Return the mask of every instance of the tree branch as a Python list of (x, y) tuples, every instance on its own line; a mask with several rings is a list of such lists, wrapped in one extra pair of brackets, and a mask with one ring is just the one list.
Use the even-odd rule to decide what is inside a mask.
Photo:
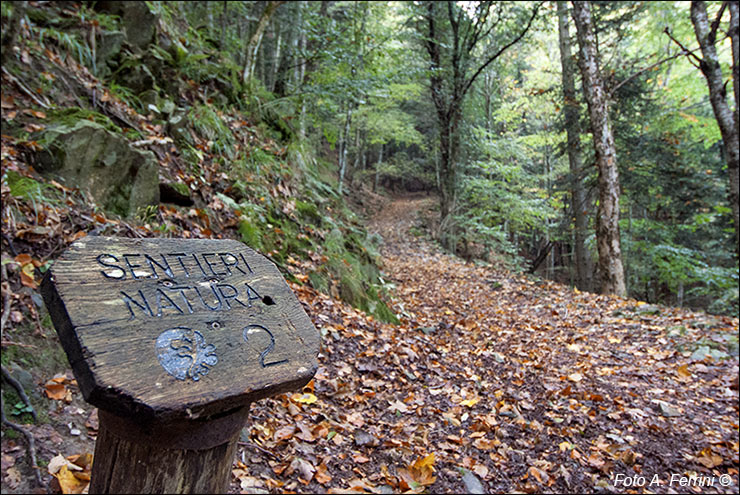
[(679, 57), (683, 55), (683, 52), (679, 52), (672, 55), (651, 65), (644, 68), (634, 73), (616, 85), (609, 91), (608, 96), (610, 99), (618, 89), (624, 85), (637, 77), (643, 73), (656, 67), (668, 61)]
[(711, 26), (710, 31), (707, 37), (707, 41), (712, 44), (714, 44), (716, 40), (716, 34), (720, 24), (722, 16), (725, 10), (728, 5), (728, 1), (724, 1), (721, 6), (716, 16), (716, 17)]
[[(686, 55), (689, 60), (696, 68), (700, 68), (700, 64), (703, 63), (703, 59), (697, 56), (694, 52), (699, 49), (690, 50), (683, 45), (682, 43), (672, 36), (668, 27), (664, 28), (664, 33), (668, 35), (670, 39), (680, 47), (682, 51), (682, 54)], [(699, 65), (698, 65), (691, 61), (691, 56), (697, 61)]]
[(483, 70), (495, 60), (505, 51), (523, 38), (531, 26), (540, 8), (544, 2), (540, 2), (535, 6), (527, 24), (521, 32), (511, 41), (498, 50), (495, 54), (487, 59), (477, 70), (464, 86), (461, 95), (465, 95), (473, 83)]

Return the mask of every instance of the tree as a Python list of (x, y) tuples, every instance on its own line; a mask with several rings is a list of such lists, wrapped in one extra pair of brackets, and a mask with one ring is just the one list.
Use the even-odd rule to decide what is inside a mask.
[(255, 31), (249, 41), (246, 48), (246, 61), (244, 67), (242, 79), (245, 83), (253, 77), (257, 58), (257, 54), (265, 31), (274, 12), (285, 1), (269, 1), (265, 7), (259, 20)]
[[(452, 237), (448, 236), (455, 207), (458, 182), (458, 154), (460, 147), (459, 126), (463, 117), (462, 112), (465, 96), (479, 75), (508, 49), (521, 40), (530, 28), (541, 4), (537, 4), (530, 12), (516, 7), (510, 7), (498, 2), (481, 2), (465, 8), (452, 0), (445, 2), (427, 1), (420, 4), (417, 27), (428, 55), (430, 91), (435, 106), (439, 135), (441, 216), (440, 235), (442, 242), (450, 249), (455, 247), (449, 245)], [(501, 35), (506, 41), (497, 48), (493, 46), (487, 47), (485, 55), (479, 56), (481, 45), (493, 34)]]
[(20, 27), (21, 21), (24, 17), (27, 6), (27, 1), (20, 1), (18, 2), (14, 2), (8, 7), (9, 13), (6, 24), (6, 18), (3, 19), (3, 26), (1, 40), (1, 50), (0, 58), (3, 64), (9, 59), (9, 54), (12, 53), (12, 50), (16, 35)]
[[(740, 101), (738, 95), (740, 84), (738, 56), (740, 51), (738, 40), (738, 3), (724, 1), (710, 27), (705, 1), (693, 1), (691, 5), (691, 19), (703, 57), (699, 57), (692, 52), (686, 52), (698, 62), (699, 67), (707, 82), (711, 105), (721, 133), (724, 146), (724, 153), (728, 168), (730, 187), (729, 195), (734, 221), (736, 253), (740, 253), (738, 245), (740, 223), (739, 198), (739, 180), (738, 169), (740, 161), (740, 147), (738, 121), (738, 105)], [(731, 110), (727, 102), (726, 87), (716, 47), (717, 33), (723, 13), (729, 5), (730, 21), (728, 34), (731, 39), (733, 59), (732, 68), (735, 103), (735, 111)]]
[(616, 151), (608, 110), (608, 97), (604, 80), (600, 71), (596, 39), (591, 14), (590, 1), (574, 1), (573, 6), (573, 15), (576, 26), (580, 50), (580, 65), (583, 82), (583, 89), (588, 106), (598, 175), (599, 201), (596, 232), (599, 259), (598, 264), (601, 280), (601, 293), (626, 296), (626, 289), (622, 259), (619, 223), (619, 198), (620, 190)]
[(584, 290), (590, 289), (590, 280), (592, 272), (592, 263), (585, 246), (585, 240), (588, 224), (586, 196), (582, 180), (583, 169), (581, 155), (580, 144), (579, 111), (575, 88), (573, 62), (571, 57), (570, 36), (568, 25), (568, 11), (565, 1), (559, 0), (557, 4), (559, 33), (559, 41), (562, 71), (562, 85), (564, 108), (565, 125), (567, 136), (567, 152), (569, 161), (571, 177), (570, 185), (571, 195), (571, 208), (575, 223), (574, 244), (576, 279), (576, 286)]

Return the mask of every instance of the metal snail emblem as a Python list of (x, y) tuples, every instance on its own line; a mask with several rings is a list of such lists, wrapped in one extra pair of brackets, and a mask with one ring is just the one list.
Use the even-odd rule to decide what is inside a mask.
[(211, 368), (217, 364), (218, 359), (215, 353), (215, 346), (211, 344), (206, 344), (205, 337), (199, 332), (186, 327), (179, 326), (163, 331), (156, 340), (156, 348), (158, 360), (167, 373), (179, 380), (191, 379), (197, 381), (208, 373)]

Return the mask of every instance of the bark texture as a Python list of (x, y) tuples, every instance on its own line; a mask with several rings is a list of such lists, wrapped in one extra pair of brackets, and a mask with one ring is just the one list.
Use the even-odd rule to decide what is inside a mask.
[(246, 50), (246, 60), (242, 78), (245, 83), (253, 77), (257, 58), (257, 53), (261, 44), (262, 38), (271, 18), (276, 10), (285, 1), (271, 1), (266, 5), (258, 22), (257, 28), (248, 43)]
[(101, 413), (99, 431), (96, 443), (90, 489), (90, 493), (227, 493), (239, 435), (246, 416), (244, 412), (240, 412), (230, 435), (225, 442), (203, 449), (195, 445), (184, 448), (168, 448), (167, 434), (154, 438), (150, 441), (142, 440), (144, 433), (127, 420), (116, 419), (108, 413)]
[(739, 193), (739, 183), (738, 169), (740, 161), (740, 147), (738, 125), (738, 61), (738, 6), (736, 2), (729, 2), (730, 18), (729, 34), (732, 42), (733, 60), (733, 71), (735, 102), (735, 111), (731, 110), (727, 100), (726, 88), (715, 44), (719, 22), (725, 6), (720, 11), (716, 20), (711, 26), (708, 19), (706, 5), (704, 1), (694, 1), (691, 5), (691, 18), (695, 33), (703, 56), (699, 63), (700, 69), (708, 84), (711, 105), (720, 130), (724, 145), (725, 158), (728, 166), (729, 186), (729, 198), (733, 214), (736, 254), (738, 250), (738, 230), (740, 226)]
[(620, 191), (615, 144), (608, 113), (608, 101), (604, 82), (600, 72), (596, 39), (594, 32), (590, 6), (590, 2), (576, 1), (573, 5), (573, 16), (576, 25), (581, 57), (580, 61), (584, 93), (588, 105), (598, 172), (599, 204), (597, 214), (597, 226), (596, 233), (599, 257), (598, 264), (601, 280), (601, 293), (626, 296), (626, 289), (621, 251), (619, 220), (619, 199)]
[(574, 239), (574, 247), (576, 275), (576, 286), (582, 290), (591, 290), (591, 278), (593, 271), (593, 265), (585, 246), (585, 239), (587, 232), (587, 201), (582, 179), (583, 168), (580, 149), (580, 143), (579, 112), (574, 79), (574, 70), (571, 52), (570, 35), (568, 27), (568, 11), (566, 1), (559, 0), (557, 4), (561, 63), (562, 69), (562, 86), (564, 101), (564, 108), (565, 124), (567, 135), (567, 151), (572, 179), (571, 186), (571, 205), (573, 213), (575, 226)]

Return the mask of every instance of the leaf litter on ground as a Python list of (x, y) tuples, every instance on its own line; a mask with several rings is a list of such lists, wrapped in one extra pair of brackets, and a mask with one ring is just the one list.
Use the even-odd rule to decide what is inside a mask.
[[(384, 274), (396, 285), (395, 308), (402, 320), (399, 326), (386, 325), (307, 286), (291, 285), (323, 336), (319, 371), (311, 383), (314, 400), (303, 400), (306, 394), (289, 394), (255, 403), (249, 433), (251, 439), (295, 469), (268, 470), (269, 456), (247, 447), (240, 452), (249, 474), (265, 489), (303, 492), (438, 493), (486, 490), (490, 492), (592, 492), (606, 489), (621, 492), (628, 490), (615, 482), (615, 475), (659, 477), (651, 492), (671, 492), (671, 475), (730, 476), (732, 486), (697, 487), (696, 492), (734, 492), (737, 486), (738, 460), (737, 354), (694, 355), (704, 342), (720, 342), (722, 335), (737, 335), (738, 319), (661, 307), (642, 312), (643, 302), (581, 292), (553, 282), (524, 277), (500, 268), (463, 262), (406, 233), (418, 210), (431, 207), (430, 199), (402, 198), (386, 203), (375, 216), (371, 227), (383, 235)], [(273, 433), (302, 424), (315, 433), (305, 440), (294, 435), (277, 442)], [(371, 434), (378, 442), (351, 441)]]

